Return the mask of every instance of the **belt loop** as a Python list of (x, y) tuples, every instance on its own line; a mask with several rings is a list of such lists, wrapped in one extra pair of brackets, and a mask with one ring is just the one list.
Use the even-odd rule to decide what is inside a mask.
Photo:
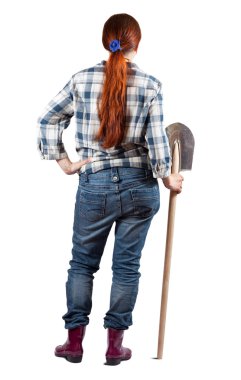
[(111, 176), (113, 176), (117, 175), (118, 177), (118, 168), (116, 167), (112, 167), (111, 170)]
[(80, 181), (81, 183), (85, 183), (88, 182), (88, 175), (85, 171), (84, 173), (80, 173)]
[(145, 169), (146, 178), (150, 178), (152, 175), (152, 174), (151, 170), (147, 169)]

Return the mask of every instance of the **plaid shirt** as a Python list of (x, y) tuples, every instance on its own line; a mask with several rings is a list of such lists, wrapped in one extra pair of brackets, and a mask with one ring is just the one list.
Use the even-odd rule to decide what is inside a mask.
[(155, 78), (146, 74), (133, 63), (127, 63), (132, 73), (128, 76), (127, 89), (126, 120), (128, 128), (125, 137), (120, 146), (104, 149), (95, 137), (100, 125), (97, 108), (97, 103), (102, 91), (104, 75), (105, 60), (93, 67), (83, 70), (75, 74), (62, 90), (52, 99), (38, 120), (38, 148), (43, 159), (59, 159), (67, 157), (62, 138), (62, 133), (68, 126), (73, 116), (75, 116), (76, 124), (76, 150), (82, 160), (92, 156), (93, 161), (83, 166), (80, 171), (94, 172), (111, 167), (135, 167), (151, 169), (155, 178), (169, 176), (171, 163), (168, 139), (162, 124), (163, 119), (162, 106), (161, 83)]

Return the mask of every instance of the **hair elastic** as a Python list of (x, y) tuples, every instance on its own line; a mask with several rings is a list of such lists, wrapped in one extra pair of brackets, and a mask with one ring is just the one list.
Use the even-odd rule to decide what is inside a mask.
[(109, 47), (112, 52), (116, 52), (118, 50), (122, 50), (120, 45), (120, 41), (118, 40), (112, 40), (110, 43)]

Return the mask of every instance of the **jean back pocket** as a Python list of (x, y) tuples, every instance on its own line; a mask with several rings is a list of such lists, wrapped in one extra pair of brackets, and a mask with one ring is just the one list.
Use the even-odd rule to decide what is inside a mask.
[(159, 188), (157, 184), (156, 186), (150, 187), (132, 189), (131, 192), (132, 199), (134, 206), (134, 215), (141, 218), (145, 218), (148, 217), (153, 216), (158, 212), (160, 205)]
[(80, 214), (90, 221), (94, 222), (104, 217), (105, 213), (106, 198), (106, 194), (102, 193), (87, 192), (87, 191), (82, 189), (81, 188), (79, 197), (80, 207)]

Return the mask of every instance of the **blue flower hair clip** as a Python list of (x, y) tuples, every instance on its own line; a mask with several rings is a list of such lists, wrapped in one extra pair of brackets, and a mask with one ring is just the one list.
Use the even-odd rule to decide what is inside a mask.
[(109, 46), (109, 47), (112, 52), (116, 52), (118, 50), (122, 50), (120, 45), (120, 41), (118, 40), (112, 40)]

